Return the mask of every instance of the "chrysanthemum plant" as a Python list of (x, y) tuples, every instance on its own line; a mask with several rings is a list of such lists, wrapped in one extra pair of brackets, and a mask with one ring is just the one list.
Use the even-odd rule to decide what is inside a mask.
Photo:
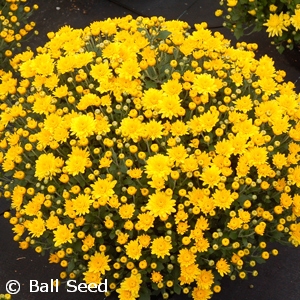
[(275, 45), (278, 51), (282, 53), (286, 48), (291, 50), (300, 45), (300, 0), (271, 0), (273, 1), (265, 0), (261, 1), (255, 0), (221, 0), (220, 4), (223, 8), (216, 11), (216, 16), (224, 16), (224, 26), (230, 29), (238, 39), (245, 34), (250, 34), (257, 31), (266, 31), (271, 39), (271, 43)]
[(20, 77), (14, 80), (5, 74), (1, 75), (0, 94), (2, 103), (0, 107), (2, 186), (4, 196), (11, 201), (12, 213), (6, 213), (21, 248), (33, 247), (37, 253), (50, 253), (49, 263), (59, 263), (64, 269), (60, 275), (62, 281), (75, 279), (97, 284), (107, 279), (109, 289), (118, 293), (120, 299), (149, 299), (150, 295), (162, 294), (165, 299), (174, 293), (185, 293), (199, 300), (209, 299), (213, 293), (220, 291), (220, 282), (223, 276), (246, 278), (257, 273), (255, 265), (278, 253), (268, 242), (275, 241), (298, 246), (300, 242), (300, 224), (296, 222), (300, 214), (300, 170), (299, 161), (300, 122), (299, 95), (295, 93), (293, 83), (284, 81), (285, 71), (276, 71), (272, 59), (267, 56), (255, 60), (256, 44), (238, 43), (235, 48), (218, 32), (212, 33), (205, 23), (196, 24), (194, 32), (189, 32), (189, 25), (181, 21), (165, 21), (163, 17), (141, 18), (128, 16), (93, 23), (83, 30), (65, 26), (55, 33), (48, 33), (49, 42), (35, 53), (28, 51), (16, 56), (10, 62)]
[(17, 0), (13, 1), (9, 0), (0, 0), (0, 58), (1, 64), (0, 69), (7, 69), (9, 65), (9, 60), (21, 46), (21, 42), (28, 38), (35, 26), (35, 22), (29, 22), (28, 19), (31, 15), (33, 11), (38, 8), (37, 4), (32, 7), (26, 5), (27, 0)]

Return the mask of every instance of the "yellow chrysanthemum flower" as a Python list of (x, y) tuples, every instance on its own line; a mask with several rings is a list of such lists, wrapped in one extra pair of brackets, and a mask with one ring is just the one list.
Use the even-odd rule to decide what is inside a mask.
[(48, 179), (52, 179), (52, 177), (61, 172), (61, 170), (58, 166), (60, 162), (59, 158), (57, 158), (51, 153), (47, 153), (49, 154), (41, 154), (38, 158), (36, 162), (36, 166), (35, 175), (40, 181), (45, 178)]
[(266, 23), (263, 24), (263, 25), (268, 27), (266, 31), (269, 33), (269, 37), (280, 36), (282, 35), (282, 31), (284, 30), (287, 31), (287, 29), (284, 24), (284, 15), (282, 11), (279, 15), (275, 14), (270, 14), (269, 18)]
[(74, 233), (68, 228), (66, 224), (62, 224), (64, 225), (60, 225), (53, 231), (54, 235), (53, 241), (55, 242), (54, 246), (57, 247), (63, 244), (68, 243), (72, 243), (72, 240), (74, 236)]
[(226, 259), (222, 258), (218, 260), (216, 264), (216, 269), (221, 276), (227, 275), (230, 271), (230, 266), (227, 262)]
[(176, 202), (173, 198), (172, 200), (172, 195), (168, 195), (164, 192), (158, 191), (156, 193), (149, 196), (149, 199), (147, 205), (146, 203), (146, 208), (153, 216), (157, 217), (157, 216), (161, 217), (165, 217), (176, 211), (174, 207), (176, 203)]
[(91, 256), (89, 261), (88, 264), (88, 271), (95, 273), (99, 273), (103, 275), (108, 271), (111, 269), (109, 265), (109, 262), (112, 260), (102, 252), (101, 253), (96, 251), (94, 255)]
[(162, 257), (163, 259), (167, 254), (169, 257), (170, 253), (169, 251), (172, 249), (172, 245), (170, 241), (168, 241), (163, 237), (158, 237), (160, 238), (156, 238), (152, 241), (151, 250), (151, 254), (153, 254), (157, 256), (158, 258)]
[(141, 257), (142, 253), (142, 247), (139, 243), (138, 240), (131, 240), (126, 246), (125, 244), (126, 254), (130, 259), (137, 260)]

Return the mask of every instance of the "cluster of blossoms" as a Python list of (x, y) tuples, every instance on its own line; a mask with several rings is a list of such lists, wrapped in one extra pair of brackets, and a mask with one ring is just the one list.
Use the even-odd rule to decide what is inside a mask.
[(64, 269), (60, 275), (62, 280), (78, 278), (88, 283), (100, 283), (105, 277), (111, 291), (116, 290), (120, 299), (149, 299), (150, 294), (157, 295), (161, 293), (165, 299), (172, 293), (185, 293), (197, 300), (208, 300), (213, 293), (220, 291), (220, 281), (223, 276), (246, 278), (250, 274), (257, 276), (256, 266), (279, 252), (266, 244), (271, 240), (298, 246), (300, 242), (300, 225), (296, 222), (300, 214), (300, 165), (300, 120), (299, 97), (291, 82), (284, 82), (285, 72), (275, 70), (272, 59), (266, 56), (255, 60), (256, 44), (238, 43), (235, 48), (218, 32), (212, 33), (205, 23), (195, 24), (195, 31), (189, 32), (189, 24), (181, 21), (165, 21), (163, 17), (141, 18), (128, 16), (93, 23), (85, 29), (73, 29), (67, 26), (48, 34), (49, 42), (37, 49), (37, 55), (30, 51), (16, 55), (10, 62), (21, 79), (15, 79), (10, 72), (2, 72), (0, 87), (0, 160), (3, 172), (2, 188), (4, 196), (10, 200), (15, 213), (6, 213), (21, 248), (34, 247), (39, 254), (50, 250), (49, 263), (59, 263)]
[(230, 29), (235, 35), (238, 38), (243, 35), (245, 30), (248, 32), (250, 27), (251, 32), (265, 30), (272, 39), (271, 43), (275, 45), (279, 52), (282, 53), (285, 48), (291, 49), (300, 44), (300, 1), (280, 0), (274, 0), (270, 1), (266, 0), (261, 1), (255, 0), (221, 0), (220, 4), (224, 9), (227, 12), (223, 15), (223, 10), (219, 9), (215, 12), (216, 16), (224, 16), (224, 26)]
[(1, 68), (9, 66), (8, 59), (13, 56), (13, 51), (17, 48), (21, 48), (21, 40), (27, 37), (29, 33), (33, 30), (35, 26), (35, 22), (28, 22), (28, 18), (32, 13), (32, 11), (38, 9), (38, 5), (33, 5), (33, 7), (25, 6), (24, 5), (28, 0), (0, 0), (0, 52)]

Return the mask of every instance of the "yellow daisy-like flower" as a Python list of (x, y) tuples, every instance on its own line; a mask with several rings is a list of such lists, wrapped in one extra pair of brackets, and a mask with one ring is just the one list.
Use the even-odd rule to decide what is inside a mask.
[(142, 213), (138, 215), (138, 217), (139, 221), (137, 223), (141, 230), (147, 231), (149, 231), (147, 230), (154, 226), (153, 225), (155, 218), (150, 212), (145, 212), (147, 213)]
[(196, 92), (201, 95), (202, 94), (213, 94), (219, 90), (219, 88), (214, 77), (213, 77), (209, 74), (199, 74), (195, 76), (194, 81), (192, 86), (192, 90)]
[(83, 273), (84, 277), (84, 279), (85, 283), (89, 284), (93, 283), (96, 284), (100, 284), (101, 282), (101, 276), (100, 272), (95, 272), (87, 271)]
[(98, 81), (101, 82), (103, 79), (108, 78), (112, 75), (112, 71), (109, 67), (109, 65), (107, 61), (94, 65), (92, 65), (90, 73), (91, 76)]
[(291, 174), (288, 175), (288, 179), (293, 183), (291, 184), (297, 185), (295, 186), (300, 187), (300, 166), (296, 166)]
[(34, 68), (36, 73), (46, 76), (48, 75), (52, 75), (54, 68), (54, 61), (51, 57), (50, 53), (43, 53), (45, 54), (40, 54), (36, 56), (36, 57), (33, 61), (33, 68)]
[(12, 208), (16, 208), (19, 209), (23, 202), (24, 195), (26, 191), (26, 189), (23, 189), (25, 188), (18, 185), (13, 189), (13, 190), (11, 198), (12, 202)]
[(236, 104), (235, 105), (236, 110), (239, 110), (245, 113), (251, 110), (253, 106), (253, 102), (250, 96), (251, 95), (246, 95), (248, 96), (243, 96), (232, 103)]
[(119, 292), (121, 296), (123, 292), (121, 291), (128, 291), (128, 293), (124, 293), (130, 298), (123, 297), (125, 298), (118, 297), (121, 299), (119, 300), (133, 299), (139, 297), (139, 293), (141, 282), (142, 284), (141, 274), (140, 273), (136, 274), (131, 274), (131, 276), (130, 277), (126, 277), (121, 283), (121, 288), (117, 290), (118, 294)]
[(102, 251), (101, 253), (96, 251), (94, 255), (91, 256), (89, 261), (88, 264), (88, 271), (95, 273), (99, 273), (104, 275), (106, 271), (108, 271), (111, 269), (109, 265), (109, 262), (112, 260), (108, 258), (110, 257), (105, 255)]
[[(199, 287), (195, 287), (192, 292), (193, 299), (196, 300), (207, 300), (211, 298), (211, 294), (214, 293), (209, 289), (204, 289)], [(230, 1), (233, 2), (233, 0)]]
[(43, 179), (52, 179), (52, 177), (61, 172), (61, 170), (58, 166), (59, 162), (59, 159), (55, 157), (52, 153), (47, 153), (49, 154), (41, 154), (38, 158), (36, 162), (35, 178), (36, 176), (40, 182)]
[(32, 237), (36, 237), (38, 238), (44, 233), (46, 229), (45, 227), (45, 223), (43, 219), (39, 217), (38, 218), (34, 218), (33, 220), (29, 222), (28, 227), (28, 229)]
[(226, 276), (230, 271), (230, 266), (227, 262), (226, 259), (222, 258), (218, 260), (216, 264), (216, 269), (221, 276), (223, 277), (225, 273)]
[(294, 10), (294, 16), (293, 14), (290, 18), (291, 23), (295, 28), (297, 31), (300, 30), (300, 10), (299, 8)]
[(137, 140), (140, 138), (141, 130), (141, 121), (137, 118), (125, 118), (121, 121), (121, 125), (119, 129), (120, 129), (123, 136), (124, 137), (128, 139)]
[(24, 206), (25, 210), (25, 213), (30, 216), (36, 216), (41, 207), (41, 203), (39, 203), (36, 201), (29, 201), (27, 205)]
[(211, 196), (213, 196), (214, 204), (221, 209), (229, 209), (230, 207), (230, 206), (234, 200), (232, 197), (230, 190), (224, 189), (220, 190), (216, 190), (214, 194)]
[(180, 103), (182, 101), (178, 95), (170, 95), (164, 99), (160, 101), (159, 100), (158, 106), (159, 114), (160, 112), (162, 118), (167, 118), (171, 119), (174, 117), (178, 117), (178, 115), (180, 112), (182, 108)]
[(172, 162), (173, 161), (174, 161), (176, 166), (178, 166), (183, 163), (188, 156), (188, 154), (186, 149), (183, 145), (179, 145), (168, 149), (167, 152)]
[(162, 282), (163, 278), (163, 276), (160, 272), (154, 271), (151, 273), (151, 281), (155, 283), (157, 283)]
[(144, 248), (146, 248), (150, 245), (151, 239), (152, 238), (148, 235), (144, 234), (138, 236), (138, 241), (140, 245)]
[(141, 169), (135, 168), (134, 169), (128, 170), (127, 173), (130, 177), (134, 179), (138, 179), (142, 177), (143, 171)]
[(151, 250), (151, 254), (153, 254), (157, 256), (157, 258), (164, 258), (167, 254), (169, 257), (170, 253), (169, 251), (173, 248), (171, 242), (166, 240), (164, 237), (158, 237), (160, 238), (156, 238), (152, 241)]
[(204, 252), (208, 251), (208, 249), (210, 246), (208, 239), (204, 238), (203, 238), (196, 240), (194, 245), (195, 245), (196, 248), (198, 252)]
[(162, 154), (156, 154), (148, 159), (145, 167), (145, 171), (147, 174), (147, 178), (150, 178), (154, 176), (162, 178), (166, 180), (168, 175), (171, 173), (170, 161), (169, 157)]
[(79, 115), (71, 120), (71, 134), (75, 135), (80, 139), (86, 138), (94, 134), (94, 132), (96, 128), (96, 122), (94, 118), (92, 116), (88, 115)]
[(122, 288), (120, 288), (116, 290), (118, 294), (118, 298), (121, 300), (127, 300), (129, 299), (134, 300), (138, 297), (139, 297), (138, 291), (137, 293), (132, 292), (131, 290), (127, 290)]
[(57, 60), (56, 64), (58, 72), (62, 74), (73, 71), (75, 67), (75, 60), (73, 55), (65, 55), (67, 56), (62, 56)]
[(54, 246), (57, 247), (68, 242), (68, 243), (72, 243), (72, 240), (74, 236), (74, 234), (71, 229), (68, 228), (66, 224), (62, 224), (64, 225), (59, 225), (55, 231), (53, 231), (54, 235), (53, 241), (55, 242)]
[(13, 170), (15, 168), (15, 164), (12, 160), (8, 159), (5, 159), (2, 164), (2, 168), (4, 172), (7, 172)]
[(282, 32), (283, 30), (287, 31), (287, 29), (284, 24), (284, 15), (282, 11), (279, 15), (275, 14), (270, 14), (270, 16), (266, 23), (263, 24), (263, 25), (268, 27), (266, 31), (269, 33), (269, 37), (280, 36), (282, 36)]
[(212, 166), (205, 169), (204, 170), (200, 176), (201, 180), (203, 181), (203, 185), (208, 185), (209, 188), (215, 186), (220, 182), (221, 178), (220, 173), (221, 175), (221, 171), (216, 165), (212, 165)]
[(32, 108), (33, 112), (37, 113), (38, 114), (43, 114), (47, 115), (51, 109), (52, 101), (52, 97), (49, 95), (44, 95), (36, 94), (34, 95), (35, 101)]
[(92, 201), (94, 200), (90, 199), (90, 195), (84, 194), (79, 194), (76, 198), (72, 200), (73, 202), (73, 209), (75, 210), (76, 214), (77, 215), (82, 216), (80, 215), (84, 215), (90, 212), (90, 205), (94, 202)]
[(53, 93), (54, 96), (58, 98), (62, 98), (68, 95), (68, 89), (67, 85), (61, 85), (63, 86), (56, 87)]
[(13, 229), (12, 229), (14, 233), (20, 236), (22, 236), (22, 234), (23, 234), (25, 230), (25, 226), (21, 224), (16, 224)]
[(142, 247), (139, 243), (138, 240), (131, 240), (126, 246), (125, 244), (126, 254), (130, 259), (137, 260), (141, 257), (142, 253)]
[(113, 196), (115, 192), (114, 191), (113, 189), (117, 183), (117, 181), (116, 180), (112, 181), (105, 179), (98, 178), (96, 182), (93, 184), (91, 186), (93, 190), (92, 191), (92, 196), (96, 199), (100, 198), (101, 197), (109, 197)]
[(119, 214), (122, 219), (128, 219), (132, 218), (133, 215), (135, 211), (135, 208), (133, 204), (124, 204), (119, 207)]
[(160, 121), (158, 122), (154, 120), (151, 120), (147, 123), (146, 123), (143, 129), (147, 135), (149, 139), (150, 139), (154, 140), (162, 137), (162, 133), (164, 128)]
[(212, 112), (208, 111), (208, 112), (202, 114), (199, 118), (202, 125), (203, 130), (207, 132), (211, 132), (213, 128), (219, 120), (219, 113), (218, 111), (214, 111)]
[(227, 225), (228, 228), (232, 230), (235, 230), (242, 227), (243, 222), (240, 218), (234, 217), (232, 218), (231, 218)]
[(206, 271), (208, 270), (202, 269), (204, 270), (200, 270), (200, 274), (198, 275), (196, 280), (197, 282), (198, 287), (205, 289), (209, 289), (214, 282), (214, 275), (212, 274), (212, 270)]
[(77, 147), (72, 147), (72, 151), (71, 154), (68, 154), (69, 158), (66, 162), (66, 169), (69, 174), (73, 176), (80, 174), (78, 173), (83, 173), (85, 172), (85, 168), (89, 165), (90, 162), (89, 157), (90, 153), (86, 149), (82, 149), (76, 146)]
[(268, 153), (266, 147), (257, 147), (255, 146), (247, 151), (245, 154), (246, 157), (249, 165), (257, 166), (261, 164), (265, 164), (267, 161), (268, 157)]
[(187, 266), (181, 266), (181, 275), (179, 279), (181, 282), (182, 285), (185, 282), (189, 284), (193, 282), (197, 277), (200, 273), (200, 268), (199, 270), (198, 264), (191, 264)]
[(60, 224), (59, 218), (56, 216), (50, 216), (46, 221), (46, 225), (47, 229), (52, 230), (56, 229)]
[(146, 205), (146, 209), (149, 210), (152, 215), (156, 217), (158, 216), (161, 217), (165, 217), (176, 211), (174, 207), (176, 203), (177, 202), (173, 199), (172, 198), (172, 194), (171, 196), (166, 194), (165, 192), (157, 191), (156, 193), (149, 196), (149, 199), (147, 204)]
[(185, 222), (180, 222), (177, 224), (177, 228), (176, 229), (177, 233), (181, 235), (185, 234), (190, 226), (189, 226), (187, 221)]
[(143, 95), (141, 99), (141, 103), (143, 107), (146, 111), (148, 109), (152, 110), (156, 110), (158, 107), (159, 102), (164, 100), (165, 97), (163, 91), (157, 89), (151, 88), (147, 90), (146, 90)]
[(113, 161), (109, 158), (104, 156), (104, 157), (101, 158), (99, 162), (100, 162), (99, 169), (104, 168), (109, 168), (112, 162)]
[(52, 253), (50, 253), (49, 259), (49, 263), (59, 263), (60, 259), (57, 255), (58, 254)]
[(130, 80), (133, 78), (137, 78), (140, 76), (140, 72), (141, 70), (138, 63), (136, 59), (130, 59), (123, 62), (120, 68), (118, 68), (118, 72), (120, 77), (123, 78)]
[(185, 248), (179, 250), (178, 259), (177, 259), (181, 266), (188, 266), (195, 263), (196, 257), (196, 255), (192, 253), (189, 249)]
[(183, 121), (177, 120), (171, 125), (171, 131), (172, 135), (177, 137), (178, 136), (182, 136), (187, 134), (188, 132), (188, 127)]
[(122, 232), (118, 234), (117, 243), (121, 244), (122, 245), (127, 243), (129, 236), (127, 233), (122, 233)]
[(178, 80), (171, 79), (164, 83), (161, 87), (164, 92), (169, 96), (178, 95), (180, 94), (182, 90), (182, 86), (178, 81)]
[(79, 102), (76, 107), (80, 110), (86, 110), (89, 106), (96, 105), (94, 106), (99, 106), (101, 102), (101, 98), (95, 94), (91, 93), (84, 95), (80, 98)]

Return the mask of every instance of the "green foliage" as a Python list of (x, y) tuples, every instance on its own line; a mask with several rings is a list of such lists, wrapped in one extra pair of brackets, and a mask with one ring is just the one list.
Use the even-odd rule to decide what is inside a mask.
[(259, 31), (266, 31), (272, 43), (281, 54), (286, 49), (293, 49), (295, 44), (299, 44), (300, 34), (300, 1), (280, 0), (263, 1), (253, 0), (233, 0), (229, 1), (220, 1), (223, 10), (217, 10), (215, 15), (219, 16), (223, 15), (224, 21), (224, 26), (230, 29), (238, 40), (240, 38), (244, 35)]

